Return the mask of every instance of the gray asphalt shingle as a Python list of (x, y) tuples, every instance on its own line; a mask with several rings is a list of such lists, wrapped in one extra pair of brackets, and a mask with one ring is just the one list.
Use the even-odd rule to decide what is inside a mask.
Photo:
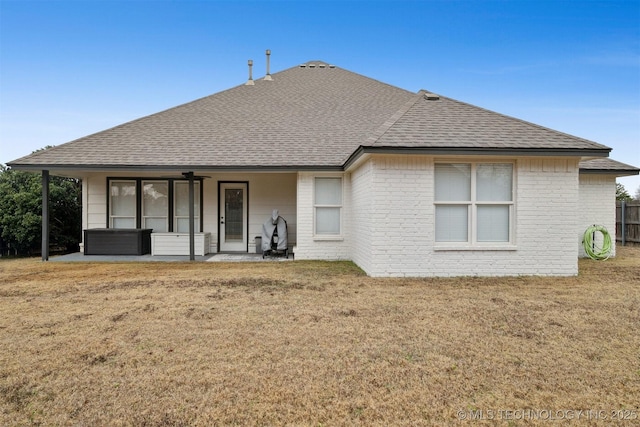
[(438, 99), (428, 100), (426, 96), (418, 96), (411, 108), (401, 117), (381, 136), (371, 146), (400, 147), (460, 148), (550, 149), (607, 150), (607, 146), (563, 133), (449, 98), (438, 96)]
[(359, 147), (418, 148), (494, 148), (551, 150), (557, 148), (573, 150), (597, 150), (605, 157), (610, 149), (602, 145), (443, 97), (427, 101), (423, 92), (413, 93), (319, 61), (311, 62), (273, 74), (273, 81), (255, 80), (255, 86), (242, 85), (43, 151), (9, 162), (14, 167), (48, 166), (86, 168), (108, 167), (185, 168), (200, 169), (213, 168), (322, 168), (340, 168)]
[(607, 158), (600, 158), (596, 159), (593, 159), (581, 161), (579, 164), (580, 170), (588, 172), (601, 172), (605, 171), (614, 173), (618, 176), (622, 176), (626, 174), (631, 175), (637, 175), (639, 170), (639, 169), (633, 166)]

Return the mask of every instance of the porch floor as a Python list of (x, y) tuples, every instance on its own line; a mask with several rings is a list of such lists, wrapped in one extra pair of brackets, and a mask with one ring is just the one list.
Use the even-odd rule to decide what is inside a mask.
[[(189, 256), (183, 256), (179, 255), (173, 256), (153, 256), (149, 254), (137, 256), (138, 255), (84, 255), (83, 253), (77, 252), (77, 253), (55, 256), (51, 256), (49, 260), (52, 262), (189, 262)], [(236, 253), (214, 253), (203, 256), (195, 256), (195, 261), (202, 262), (253, 262), (276, 261), (293, 261), (291, 254), (288, 259), (283, 257), (268, 257), (262, 258), (262, 254)]]

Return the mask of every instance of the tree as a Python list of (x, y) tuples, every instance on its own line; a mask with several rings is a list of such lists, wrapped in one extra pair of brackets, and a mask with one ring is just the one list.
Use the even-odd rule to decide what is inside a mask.
[[(8, 168), (4, 165), (0, 165), (0, 238), (21, 254), (33, 254), (41, 247), (42, 229), (42, 186), (41, 175), (29, 172), (17, 171)], [(67, 251), (73, 251), (78, 249), (78, 244), (81, 239), (81, 181), (76, 179), (52, 176), (50, 180), (50, 246), (63, 248)]]
[(634, 200), (639, 201), (640, 201), (640, 185), (636, 190), (636, 191), (635, 195)]
[(619, 201), (625, 201), (627, 202), (633, 200), (633, 199), (622, 184), (616, 182), (616, 200)]

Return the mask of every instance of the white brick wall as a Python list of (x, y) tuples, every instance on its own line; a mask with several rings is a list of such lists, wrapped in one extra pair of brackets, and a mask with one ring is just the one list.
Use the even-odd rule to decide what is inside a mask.
[(352, 260), (361, 267), (364, 271), (373, 271), (374, 267), (372, 255), (373, 226), (372, 217), (372, 212), (374, 212), (373, 173), (372, 161), (367, 161), (351, 173), (351, 194), (352, 204), (351, 225), (350, 223), (352, 239), (351, 252)]
[[(615, 218), (616, 203), (615, 199), (616, 191), (616, 180), (615, 176), (606, 175), (580, 174), (579, 181), (579, 218), (577, 234), (577, 238), (579, 245), (579, 257), (586, 257), (582, 244), (583, 235), (586, 229), (593, 224), (602, 225), (608, 230), (613, 242), (615, 243)], [(597, 243), (601, 243), (601, 237), (600, 233), (596, 233), (596, 239)], [(615, 244), (613, 244), (613, 250), (615, 255)]]
[[(522, 159), (516, 162), (515, 247), (510, 250), (439, 250), (435, 248), (434, 234), (433, 175), (434, 158), (425, 156), (375, 156), (354, 172), (354, 206), (371, 208), (369, 213), (354, 213), (354, 218), (370, 218), (368, 223), (354, 225), (353, 231), (371, 229), (371, 237), (367, 239), (353, 236), (353, 260), (372, 276), (453, 276), (468, 275), (491, 276), (518, 275), (577, 275), (577, 248), (575, 244), (576, 216), (578, 196), (578, 173), (577, 160), (560, 158)], [(374, 189), (370, 204), (363, 202), (367, 192), (363, 187), (369, 179)], [(367, 253), (371, 254), (370, 261), (363, 260)]]
[(373, 259), (370, 274), (374, 276), (418, 276), (427, 275), (428, 267), (425, 257), (433, 248), (433, 172), (432, 160), (423, 156), (390, 156), (372, 158), (373, 209), (371, 213), (372, 229), (371, 250)]
[[(315, 173), (299, 172), (297, 186), (297, 243), (295, 255), (295, 259), (347, 260), (351, 260), (350, 234), (351, 218), (351, 183), (350, 174), (336, 173)], [(314, 209), (313, 205), (314, 185), (314, 179), (321, 176), (326, 177), (343, 177), (342, 235), (338, 238), (318, 238), (314, 236)]]

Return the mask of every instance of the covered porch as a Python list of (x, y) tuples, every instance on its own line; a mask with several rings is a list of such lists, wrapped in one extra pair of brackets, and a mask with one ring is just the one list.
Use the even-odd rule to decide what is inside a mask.
[[(234, 172), (192, 171), (181, 173), (173, 171), (114, 171), (85, 173), (81, 175), (83, 206), (82, 214), (83, 236), (80, 253), (66, 259), (72, 261), (79, 257), (96, 260), (98, 256), (118, 256), (121, 261), (125, 255), (133, 260), (146, 261), (166, 260), (179, 261), (183, 259), (207, 261), (217, 254), (255, 254), (260, 251), (259, 240), (262, 234), (262, 224), (270, 218), (275, 208), (287, 223), (288, 246), (290, 254), (297, 241), (297, 172)], [(137, 231), (149, 240), (142, 252), (119, 251), (115, 244), (107, 242), (110, 247), (106, 252), (96, 251), (97, 235), (110, 233), (110, 239), (123, 239), (126, 233), (113, 233), (121, 230)], [(48, 243), (48, 183), (49, 171), (43, 171), (43, 260), (49, 260)], [(87, 236), (94, 236), (94, 242), (89, 249)], [(263, 259), (261, 254), (251, 259)]]

